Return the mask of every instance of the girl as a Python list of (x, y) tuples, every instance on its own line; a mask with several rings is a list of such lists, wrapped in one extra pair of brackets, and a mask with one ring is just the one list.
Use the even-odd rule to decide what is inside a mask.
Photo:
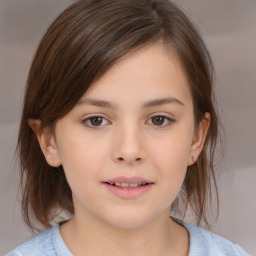
[[(185, 255), (248, 255), (242, 248), (207, 231), (174, 218), (175, 213), (184, 212), (188, 207), (193, 212), (198, 223), (207, 223), (206, 210), (211, 194), (210, 184), (215, 184), (213, 162), (217, 134), (218, 120), (213, 104), (213, 94), (212, 90), (213, 70), (211, 59), (202, 40), (193, 26), (181, 10), (168, 0), (81, 0), (70, 6), (52, 24), (41, 41), (33, 61), (28, 79), (18, 142), (21, 163), (22, 207), (24, 218), (29, 227), (35, 231), (39, 224), (48, 230), (10, 252), (7, 256), (20, 255), (73, 255), (77, 256), (84, 255), (141, 255)], [(56, 223), (62, 211), (68, 216), (64, 221)]]

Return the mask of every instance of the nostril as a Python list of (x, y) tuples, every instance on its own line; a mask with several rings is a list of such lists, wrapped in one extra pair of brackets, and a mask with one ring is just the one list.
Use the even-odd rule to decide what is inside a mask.
[[(121, 157), (118, 157), (117, 160), (121, 162), (125, 161), (125, 158)], [(141, 158), (136, 158), (135, 157), (134, 162), (139, 162), (143, 159)]]

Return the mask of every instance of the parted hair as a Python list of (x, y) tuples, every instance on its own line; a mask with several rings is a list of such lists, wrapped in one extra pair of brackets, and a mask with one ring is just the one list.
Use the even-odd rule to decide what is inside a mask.
[(25, 221), (29, 227), (35, 230), (35, 225), (39, 224), (46, 229), (51, 227), (58, 214), (63, 211), (72, 216), (74, 212), (72, 193), (65, 176), (62, 166), (57, 168), (48, 165), (41, 150), (35, 134), (28, 124), (29, 118), (41, 120), (41, 129), (50, 128), (54, 133), (54, 126), (57, 121), (64, 116), (74, 107), (90, 86), (115, 64), (133, 50), (150, 44), (161, 43), (176, 53), (179, 59), (188, 81), (192, 97), (195, 122), (197, 125), (204, 118), (206, 112), (210, 113), (211, 118), (210, 125), (203, 149), (196, 163), (188, 167), (185, 179), (180, 192), (171, 208), (175, 213), (181, 206), (184, 211), (188, 208), (193, 212), (198, 224), (202, 222), (207, 223), (207, 208), (212, 196), (212, 186), (217, 194), (213, 162), (218, 130), (218, 120), (214, 104), (213, 86), (214, 70), (211, 58), (205, 45), (199, 34), (182, 10), (169, 0), (81, 0), (74, 3), (60, 14), (50, 26), (41, 40), (33, 59), (27, 80), (18, 140), (17, 149), (20, 160), (21, 179), (20, 184), (22, 199), (22, 210)]

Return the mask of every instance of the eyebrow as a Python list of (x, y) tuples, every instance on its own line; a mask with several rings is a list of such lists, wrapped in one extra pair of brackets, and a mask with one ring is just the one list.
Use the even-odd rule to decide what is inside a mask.
[[(165, 98), (157, 98), (153, 100), (147, 101), (142, 105), (142, 108), (149, 108), (162, 105), (169, 104), (177, 104), (181, 106), (185, 106), (185, 104), (176, 98), (172, 97), (167, 97)], [(105, 108), (113, 108), (111, 109), (117, 108), (109, 102), (107, 101), (90, 98), (83, 98), (78, 101), (78, 105), (82, 104), (86, 104), (100, 107)]]
[(157, 106), (168, 104), (173, 104), (173, 103), (183, 106), (185, 106), (185, 104), (176, 98), (172, 97), (168, 97), (164, 98), (159, 98), (145, 102), (143, 105), (143, 108), (148, 108), (152, 107)]
[(109, 108), (115, 108), (111, 103), (103, 100), (101, 100), (90, 98), (83, 98), (78, 101), (78, 105), (83, 104), (91, 105), (100, 107)]

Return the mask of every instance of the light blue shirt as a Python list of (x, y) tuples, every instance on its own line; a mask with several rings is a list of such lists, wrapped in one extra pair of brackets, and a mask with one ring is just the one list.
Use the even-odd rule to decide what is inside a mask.
[[(183, 224), (187, 229), (189, 233), (190, 239), (190, 243), (189, 256), (248, 256), (249, 254), (244, 251), (241, 247), (231, 242), (220, 236), (214, 234), (201, 228), (193, 226), (189, 224), (183, 222)], [(59, 224), (52, 229), (43, 233), (28, 241), (21, 245), (11, 252), (4, 256), (73, 256), (65, 244), (61, 236), (59, 229)]]

